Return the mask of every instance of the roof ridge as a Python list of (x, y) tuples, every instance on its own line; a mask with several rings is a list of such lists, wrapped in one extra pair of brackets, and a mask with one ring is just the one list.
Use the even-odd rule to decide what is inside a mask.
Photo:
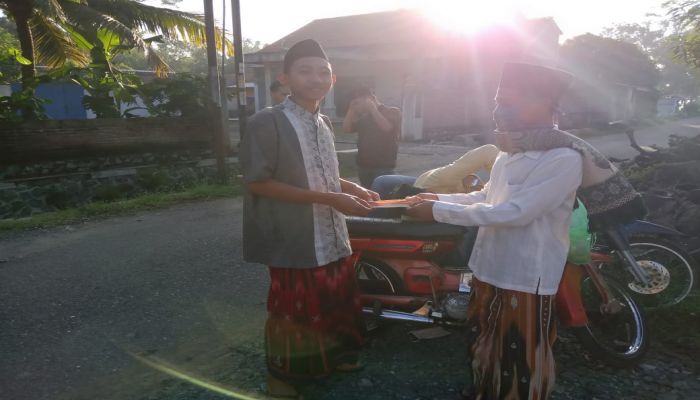
[(418, 9), (404, 8), (399, 9), (369, 12), (358, 14), (342, 15), (338, 16), (318, 18), (311, 21), (310, 23), (319, 21), (334, 20), (348, 18), (359, 17), (363, 17), (371, 15), (373, 16), (381, 14), (397, 14), (401, 12), (412, 12), (420, 15), (420, 11)]

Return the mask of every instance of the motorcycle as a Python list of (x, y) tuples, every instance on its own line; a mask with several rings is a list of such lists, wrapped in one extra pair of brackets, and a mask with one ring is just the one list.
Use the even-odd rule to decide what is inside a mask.
[[(679, 303), (689, 296), (697, 285), (696, 272), (698, 270), (697, 263), (683, 244), (689, 238), (684, 234), (671, 228), (646, 221), (639, 220), (620, 228), (615, 242), (609, 235), (600, 235), (593, 246), (594, 251), (610, 255), (609, 261), (596, 263), (597, 268), (625, 283), (626, 288), (640, 305), (648, 309), (668, 307)], [(646, 281), (632, 273), (632, 280), (629, 274), (625, 274), (621, 264), (629, 265), (633, 260), (638, 267), (637, 270), (642, 272), (647, 277)], [(623, 252), (620, 248), (627, 248)]]
[[(700, 271), (694, 258), (685, 244), (690, 238), (678, 231), (652, 222), (638, 220), (626, 225), (613, 227), (603, 232), (595, 232), (596, 241), (594, 247), (595, 252), (610, 255), (608, 261), (594, 263), (599, 270), (614, 277), (618, 282), (622, 282), (641, 306), (650, 309), (668, 307), (679, 303), (692, 293), (693, 289), (697, 286), (696, 271)], [(479, 177), (470, 173), (464, 180), (464, 185), (467, 190), (481, 190), (483, 183)], [(401, 187), (392, 198), (416, 194), (425, 190), (417, 189), (410, 191)], [(643, 194), (646, 202), (658, 201), (658, 195)]]
[[(689, 244), (692, 238), (674, 229), (647, 221), (638, 220), (630, 224), (617, 228), (615, 232), (604, 232), (599, 234), (593, 250), (611, 255), (611, 263), (598, 263), (598, 268), (614, 276), (622, 282), (626, 282), (626, 287), (639, 303), (647, 309), (668, 307), (679, 303), (692, 293), (697, 286), (697, 278), (698, 265), (694, 254), (700, 254), (700, 247), (691, 253)], [(623, 131), (628, 137), (631, 147), (638, 151), (640, 159), (653, 158), (658, 151), (654, 148), (638, 145), (632, 125), (629, 121), (616, 121), (609, 124), (611, 128)], [(672, 197), (663, 193), (642, 193), (645, 203), (650, 207), (655, 207), (666, 201), (673, 201)], [(625, 265), (631, 274), (631, 279), (622, 275), (620, 265)], [(625, 158), (614, 162), (627, 162)]]
[[(467, 267), (471, 240), (476, 234), (476, 227), (467, 228), (448, 224), (405, 221), (396, 219), (347, 217), (357, 279), (362, 294), (363, 310), (367, 316), (383, 319), (452, 326), (465, 326), (470, 290), (471, 273)], [(596, 264), (586, 265), (567, 264), (556, 298), (556, 307), (560, 326), (570, 328), (591, 354), (613, 366), (628, 367), (640, 363), (650, 345), (644, 314), (641, 309), (621, 284), (603, 275), (597, 265), (603, 264), (612, 265), (611, 257), (596, 253), (592, 257)]]

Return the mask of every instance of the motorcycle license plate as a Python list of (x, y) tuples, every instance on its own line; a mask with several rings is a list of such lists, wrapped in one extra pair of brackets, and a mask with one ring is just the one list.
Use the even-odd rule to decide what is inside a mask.
[(461, 273), (459, 289), (460, 294), (461, 293), (470, 293), (471, 291), (471, 285), (472, 275), (474, 275), (470, 272), (463, 272), (465, 273)]

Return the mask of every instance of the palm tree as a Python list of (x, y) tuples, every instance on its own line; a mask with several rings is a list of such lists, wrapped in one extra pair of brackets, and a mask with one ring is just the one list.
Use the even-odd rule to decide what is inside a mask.
[[(169, 67), (159, 56), (152, 43), (160, 38), (181, 40), (200, 46), (205, 46), (205, 27), (202, 15), (146, 5), (135, 0), (0, 0), (0, 8), (15, 21), (22, 54), (31, 64), (22, 66), (22, 81), (25, 86), (35, 78), (37, 62), (53, 68), (62, 66), (68, 61), (84, 66), (93, 61), (111, 67), (109, 62), (116, 53), (134, 48), (142, 51), (153, 66), (156, 73), (161, 76), (169, 72)], [(228, 53), (232, 53), (232, 45), (228, 40), (225, 44)], [(222, 46), (220, 30), (217, 35), (217, 46)]]

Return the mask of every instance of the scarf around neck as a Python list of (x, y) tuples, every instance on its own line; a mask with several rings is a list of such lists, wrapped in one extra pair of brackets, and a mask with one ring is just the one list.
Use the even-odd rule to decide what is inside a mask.
[(496, 132), (497, 144), (500, 150), (509, 153), (516, 153), (530, 151), (544, 151), (559, 148), (569, 148), (578, 152), (582, 157), (582, 181), (577, 194), (588, 211), (592, 227), (608, 226), (612, 224), (621, 224), (628, 223), (635, 219), (642, 218), (646, 212), (640, 195), (617, 167), (610, 162), (602, 153), (586, 141), (567, 132), (551, 127), (547, 127), (516, 132)]

